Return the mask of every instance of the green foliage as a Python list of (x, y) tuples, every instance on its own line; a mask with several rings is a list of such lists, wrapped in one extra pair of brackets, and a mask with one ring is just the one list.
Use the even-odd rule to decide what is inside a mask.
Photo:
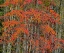
[(0, 53), (2, 53), (2, 45), (0, 43)]
[[(2, 34), (2, 26), (3, 28), (2, 24), (2, 20), (0, 20), (0, 37)], [(4, 8), (0, 8), (0, 16), (3, 16), (4, 12)], [(5, 0), (0, 0), (0, 4), (2, 4), (4, 1)]]
[(1, 16), (5, 13), (2, 12), (0, 12), (0, 16)]
[[(1, 17), (4, 13), (3, 10), (4, 12), (4, 8), (0, 8), (0, 15)], [(0, 4), (2, 4), (4, 1), (5, 0), (0, 0)]]
[(64, 53), (64, 50), (62, 50), (61, 53)]
[(50, 6), (50, 1), (46, 0), (45, 0), (44, 4), (46, 5), (44, 6)]
[(0, 0), (0, 4), (2, 4), (4, 1), (5, 0)]

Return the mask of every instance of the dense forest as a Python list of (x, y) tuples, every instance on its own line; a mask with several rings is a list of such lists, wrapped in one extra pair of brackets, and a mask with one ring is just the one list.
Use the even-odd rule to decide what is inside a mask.
[(0, 53), (64, 53), (64, 0), (0, 0)]

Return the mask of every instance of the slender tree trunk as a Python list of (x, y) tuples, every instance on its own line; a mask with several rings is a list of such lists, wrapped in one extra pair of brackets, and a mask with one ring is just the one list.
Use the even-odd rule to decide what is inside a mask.
[(7, 49), (7, 53), (11, 53), (11, 43), (8, 43)]
[[(64, 12), (63, 14), (63, 0), (60, 0), (60, 15), (61, 21), (62, 23), (63, 16)], [(62, 33), (62, 24), (60, 24), (59, 33), (58, 34), (58, 38), (61, 39)], [(61, 51), (60, 47), (58, 50), (58, 53), (62, 52)]]
[[(23, 45), (23, 53), (27, 53), (27, 42), (26, 38), (27, 38), (26, 34), (24, 32), (24, 36)], [(26, 24), (26, 18), (24, 21), (24, 24)], [(26, 11), (26, 7), (24, 10)]]
[[(3, 46), (3, 52), (1, 53), (6, 53), (6, 43), (4, 39)], [(7, 11), (7, 7), (5, 7), (4, 10), (4, 15)], [(4, 17), (4, 22), (6, 20)], [(6, 32), (6, 29), (3, 30)], [(5, 3), (5, 0), (4, 1)]]
[(18, 36), (16, 46), (16, 53), (20, 53), (20, 38)]
[[(20, 45), (21, 47), (20, 42), (20, 35), (18, 35), (16, 43), (16, 53), (20, 53), (20, 48), (21, 50)], [(15, 9), (17, 10), (21, 8), (20, 7), (19, 4), (18, 4)], [(19, 19), (18, 20), (19, 22)]]
[[(11, 47), (12, 47), (11, 42), (8, 43), (8, 45), (7, 45), (7, 53), (11, 53)], [(13, 17), (11, 15), (9, 19), (9, 21), (11, 21)], [(11, 34), (8, 35), (9, 40), (10, 39), (10, 36)], [(12, 33), (11, 31), (10, 33)], [(10, 10), (10, 9), (7, 9)], [(8, 7), (9, 8), (9, 7)], [(12, 10), (11, 10), (12, 11)]]
[[(22, 53), (27, 53), (27, 42), (26, 37), (27, 39), (26, 34), (24, 34), (24, 39), (23, 44), (24, 52)], [(25, 23), (26, 25), (26, 21), (25, 19)]]
[(6, 45), (4, 41), (3, 46), (3, 52), (1, 53), (6, 53)]

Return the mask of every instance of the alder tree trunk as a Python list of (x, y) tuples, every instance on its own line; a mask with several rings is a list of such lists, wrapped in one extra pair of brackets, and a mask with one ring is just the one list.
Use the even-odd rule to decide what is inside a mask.
[[(7, 46), (7, 53), (11, 53), (11, 50), (12, 46), (10, 41)], [(14, 16), (10, 16), (9, 21), (11, 21), (13, 17)], [(8, 37), (8, 39), (10, 39), (10, 35), (12, 34), (9, 34)], [(10, 10), (9, 8), (8, 10)], [(12, 33), (11, 31), (10, 33)], [(11, 11), (12, 11), (12, 10), (11, 9)]]
[(16, 53), (20, 53), (20, 38), (18, 36), (16, 44)]
[[(4, 39), (3, 44), (3, 49), (2, 53), (6, 53), (6, 43)], [(4, 12), (4, 14), (7, 13), (7, 7), (5, 7)], [(4, 17), (4, 22), (6, 20)], [(3, 30), (6, 32), (6, 29)], [(4, 1), (5, 1), (6, 0), (4, 0)]]
[[(20, 50), (21, 49), (20, 46), (21, 48), (20, 41), (21, 43), (20, 39), (20, 36), (19, 34), (16, 40), (16, 53), (21, 53)], [(20, 9), (20, 8), (19, 4), (18, 4), (15, 9), (17, 10)], [(18, 18), (17, 16), (16, 18)], [(18, 20), (19, 22), (19, 19)]]
[(8, 43), (7, 49), (7, 53), (11, 53), (11, 43)]
[(4, 41), (3, 45), (3, 49), (2, 53), (6, 53), (6, 45)]
[[(24, 38), (23, 43), (24, 52), (22, 53), (27, 53), (27, 45), (26, 34), (24, 34)], [(26, 24), (26, 21), (25, 22)]]
[[(60, 0), (60, 16), (61, 20), (60, 21), (62, 22), (64, 12), (63, 14), (63, 0)], [(60, 24), (59, 33), (58, 34), (58, 38), (61, 39), (62, 37), (62, 24)], [(59, 48), (58, 51), (58, 53), (62, 52), (61, 51), (61, 48)]]
[[(39, 25), (37, 20), (37, 26), (35, 26), (35, 31), (37, 35), (37, 37), (36, 37), (38, 40), (38, 42), (40, 37), (39, 30)], [(36, 53), (39, 53), (39, 44), (36, 48)], [(38, 0), (36, 0), (36, 7), (38, 10)]]
[[(24, 37), (23, 44), (23, 53), (28, 53), (27, 50), (27, 42), (26, 38), (27, 38), (26, 34), (24, 32), (24, 36), (22, 37)], [(26, 18), (24, 21), (24, 24), (26, 24)], [(26, 11), (26, 7), (24, 10)]]

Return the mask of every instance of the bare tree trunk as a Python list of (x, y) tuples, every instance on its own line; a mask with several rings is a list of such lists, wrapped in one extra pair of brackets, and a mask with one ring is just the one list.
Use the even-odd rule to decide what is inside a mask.
[[(21, 47), (20, 42), (20, 35), (18, 35), (16, 43), (16, 53), (20, 53), (20, 48), (21, 50), (20, 45)], [(18, 4), (15, 9), (17, 10), (21, 8), (20, 7), (19, 4)], [(18, 20), (19, 22), (19, 19)]]
[[(23, 44), (24, 52), (22, 53), (27, 53), (27, 42), (26, 38), (27, 38), (26, 34), (24, 34), (24, 39)], [(25, 20), (25, 25), (26, 23), (26, 18)]]
[[(27, 38), (26, 34), (24, 32), (24, 36), (23, 45), (23, 53), (28, 53), (27, 50), (27, 42), (26, 38)], [(24, 24), (26, 24), (26, 18), (24, 21)], [(26, 11), (26, 7), (24, 10)]]
[[(36, 26), (35, 27), (35, 32), (37, 35), (37, 37), (35, 39), (37, 38), (39, 42), (39, 36), (40, 38), (39, 31), (39, 25), (38, 25)], [(36, 48), (35, 53), (39, 53), (39, 45), (35, 48), (35, 50)], [(36, 9), (38, 9), (38, 0), (36, 0)], [(38, 21), (37, 22), (38, 24)]]
[[(6, 43), (4, 39), (3, 46), (3, 52), (1, 53), (6, 53)], [(5, 7), (4, 11), (4, 15), (7, 11), (7, 7)], [(4, 22), (6, 20), (4, 17)], [(3, 30), (6, 32), (6, 29)], [(4, 1), (5, 3), (5, 0)]]
[(8, 43), (7, 49), (7, 53), (11, 53), (11, 43)]
[[(61, 21), (62, 23), (63, 16), (64, 12), (63, 14), (63, 0), (60, 0), (60, 15)], [(62, 34), (62, 24), (60, 24), (59, 33), (58, 34), (58, 38), (61, 39), (62, 37), (61, 38)], [(60, 47), (58, 50), (58, 53), (62, 52), (61, 51)]]
[(1, 53), (6, 53), (6, 45), (4, 41), (3, 46), (3, 52)]
[(18, 36), (16, 46), (16, 53), (20, 53), (20, 38)]
[[(11, 42), (8, 43), (8, 45), (7, 45), (7, 53), (11, 53), (11, 47), (12, 47)], [(11, 21), (13, 17), (11, 15), (9, 19), (9, 21)], [(11, 34), (8, 35), (9, 36), (8, 38), (10, 39), (10, 36)], [(7, 9), (10, 10), (10, 9)], [(9, 7), (8, 7), (9, 8)], [(12, 10), (11, 10), (12, 11)], [(12, 33), (12, 32), (11, 32)]]

